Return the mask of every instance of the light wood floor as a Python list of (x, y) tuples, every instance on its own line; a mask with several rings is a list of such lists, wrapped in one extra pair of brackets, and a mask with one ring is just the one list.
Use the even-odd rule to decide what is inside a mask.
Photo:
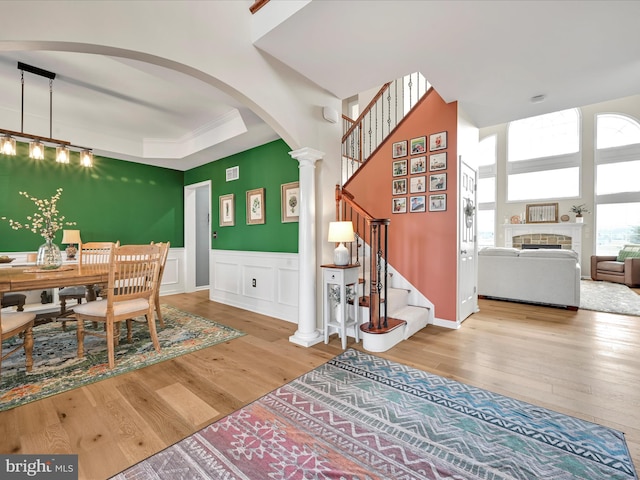
[[(297, 327), (289, 323), (209, 301), (206, 292), (161, 297), (163, 302), (218, 321), (246, 332), (246, 336), (159, 364), (0, 413), (0, 453), (75, 453), (79, 455), (79, 479), (104, 479), (147, 457), (330, 359), (342, 351), (336, 335), (329, 342), (304, 349), (287, 341)], [(636, 468), (640, 467), (640, 318), (585, 311), (574, 311), (481, 299), (480, 311), (467, 319), (458, 331), (430, 326), (380, 356), (404, 363), (450, 378), (624, 431)], [(355, 346), (350, 337), (348, 347)]]

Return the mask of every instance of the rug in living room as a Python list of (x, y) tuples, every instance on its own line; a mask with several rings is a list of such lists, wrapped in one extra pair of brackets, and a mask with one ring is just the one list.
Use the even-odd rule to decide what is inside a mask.
[(581, 280), (580, 287), (580, 308), (582, 309), (621, 314), (640, 316), (640, 296), (624, 284), (615, 283), (604, 281)]
[[(161, 304), (165, 328), (158, 327), (158, 337), (162, 351), (158, 354), (153, 347), (144, 316), (133, 321), (132, 344), (126, 343), (126, 327), (122, 326), (123, 335), (115, 355), (116, 365), (113, 370), (109, 370), (105, 339), (89, 335), (85, 336), (85, 358), (77, 359), (76, 321), (66, 321), (66, 332), (58, 321), (34, 327), (33, 370), (26, 374), (24, 353), (22, 349), (2, 362), (0, 382), (0, 411), (5, 410), (107, 378), (160, 362), (242, 336), (244, 333), (209, 319), (183, 311), (175, 307)], [(17, 339), (13, 338), (3, 343), (3, 351), (7, 351)], [(94, 328), (87, 321), (85, 331)]]
[(454, 381), (355, 350), (348, 350), (332, 360), (113, 477), (117, 480), (204, 479), (392, 479), (604, 479), (637, 479), (624, 437), (621, 432)]

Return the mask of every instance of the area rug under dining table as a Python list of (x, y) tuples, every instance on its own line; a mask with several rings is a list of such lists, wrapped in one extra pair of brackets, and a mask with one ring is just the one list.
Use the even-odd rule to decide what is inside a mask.
[[(127, 343), (125, 337), (116, 348), (116, 366), (112, 371), (108, 368), (106, 340), (95, 336), (85, 336), (85, 357), (78, 360), (75, 321), (66, 321), (66, 331), (58, 321), (34, 327), (33, 367), (32, 372), (26, 374), (24, 354), (22, 350), (2, 361), (0, 383), (0, 412), (84, 385), (160, 362), (242, 336), (244, 333), (210, 319), (187, 312), (163, 303), (161, 307), (165, 328), (158, 327), (158, 337), (162, 351), (157, 354), (152, 345), (144, 317), (133, 322), (132, 343)], [(3, 351), (7, 351), (17, 339), (13, 338), (3, 343)]]
[(637, 479), (624, 437), (621, 432), (454, 381), (368, 354), (350, 349), (319, 367), (113, 477), (117, 480), (238, 479), (350, 479), (354, 480), (395, 479), (608, 479)]

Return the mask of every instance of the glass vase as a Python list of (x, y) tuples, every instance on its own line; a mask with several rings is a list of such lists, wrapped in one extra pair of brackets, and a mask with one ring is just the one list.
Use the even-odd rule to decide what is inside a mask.
[(39, 247), (36, 260), (36, 267), (43, 269), (58, 269), (63, 263), (61, 251), (57, 245), (53, 243), (52, 239), (46, 239), (45, 243)]

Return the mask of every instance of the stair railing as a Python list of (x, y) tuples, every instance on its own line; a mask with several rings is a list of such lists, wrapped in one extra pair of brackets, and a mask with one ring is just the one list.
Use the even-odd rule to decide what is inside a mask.
[[(388, 328), (386, 308), (381, 308), (383, 299), (387, 297), (387, 282), (382, 280), (387, 279), (388, 271), (387, 255), (388, 247), (388, 231), (389, 219), (377, 219), (357, 204), (353, 196), (341, 186), (336, 184), (336, 218), (353, 223), (356, 239), (349, 247), (352, 259), (355, 242), (355, 263), (361, 266), (363, 283), (363, 299), (360, 305), (369, 307), (369, 317), (368, 330)], [(367, 298), (367, 278), (369, 278), (369, 294)], [(367, 262), (366, 248), (369, 244), (369, 253)]]
[(342, 160), (342, 185), (346, 182), (368, 159), (428, 90), (429, 84), (420, 73), (414, 73), (383, 85), (355, 121), (343, 115)]

